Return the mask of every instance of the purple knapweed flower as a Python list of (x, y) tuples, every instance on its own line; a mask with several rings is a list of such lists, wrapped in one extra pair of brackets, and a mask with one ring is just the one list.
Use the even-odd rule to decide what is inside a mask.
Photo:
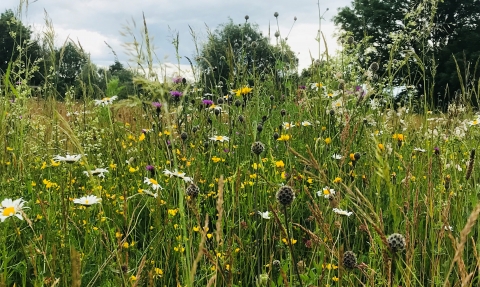
[(202, 99), (202, 104), (207, 105), (205, 106), (209, 106), (215, 103), (211, 100), (205, 99), (203, 101)]
[(158, 109), (160, 109), (162, 106), (163, 105), (159, 102), (152, 102), (152, 104), (151, 102), (152, 106)]
[(182, 92), (178, 91), (170, 91), (171, 96), (175, 98), (180, 98), (183, 94)]
[(183, 77), (175, 77), (172, 79), (173, 83), (177, 84), (182, 83), (183, 79)]
[(147, 165), (146, 168), (147, 171), (151, 173), (149, 174), (153, 175), (151, 176), (155, 175), (155, 167), (152, 165)]

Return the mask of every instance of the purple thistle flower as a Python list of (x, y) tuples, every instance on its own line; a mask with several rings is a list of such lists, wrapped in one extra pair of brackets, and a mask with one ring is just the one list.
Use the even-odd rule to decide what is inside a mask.
[(171, 96), (175, 98), (180, 98), (183, 94), (182, 92), (178, 91), (170, 91)]

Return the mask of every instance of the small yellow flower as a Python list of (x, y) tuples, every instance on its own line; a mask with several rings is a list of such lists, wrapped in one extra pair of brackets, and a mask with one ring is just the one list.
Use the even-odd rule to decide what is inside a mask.
[(128, 242), (124, 242), (122, 246), (123, 248), (128, 249), (129, 247), (129, 243)]
[(244, 87), (233, 91), (236, 95), (237, 96), (245, 95), (250, 93), (253, 89), (246, 86), (244, 86)]
[(275, 164), (277, 168), (284, 168), (285, 166), (284, 162), (282, 161), (284, 160), (279, 160), (281, 161), (276, 161)]
[(162, 277), (163, 275), (163, 270), (159, 268), (155, 268), (154, 271), (155, 274), (154, 277)]
[(331, 144), (332, 141), (330, 137), (328, 137), (324, 140), (327, 145)]
[(62, 163), (58, 162), (57, 162), (52, 159), (51, 160), (51, 166), (56, 167), (60, 165)]
[(145, 140), (145, 136), (146, 138), (145, 133), (142, 133), (139, 137), (139, 141), (141, 141)]
[(195, 232), (199, 232), (200, 228), (199, 226), (195, 226), (194, 228), (193, 226), (193, 231)]
[(384, 151), (385, 148), (383, 144), (379, 143), (378, 146), (379, 150)]
[(136, 276), (132, 275), (131, 275), (129, 279), (131, 280), (129, 281), (136, 281), (137, 280)]
[(399, 141), (403, 141), (405, 140), (405, 136), (403, 134), (399, 134), (395, 133), (392, 137), (393, 139), (397, 139)]
[(342, 181), (343, 180), (339, 177), (336, 177), (333, 181), (333, 183), (341, 183)]
[(129, 167), (129, 172), (132, 173), (133, 173), (139, 170), (139, 167), (135, 168), (131, 167)]
[(290, 135), (283, 134), (276, 140), (281, 141), (287, 141), (291, 139)]

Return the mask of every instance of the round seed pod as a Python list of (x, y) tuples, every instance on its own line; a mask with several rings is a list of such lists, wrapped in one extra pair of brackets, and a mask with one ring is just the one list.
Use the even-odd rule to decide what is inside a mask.
[(406, 246), (406, 242), (404, 237), (403, 235), (398, 233), (395, 233), (388, 236), (387, 241), (392, 252), (396, 252), (404, 250)]
[(263, 125), (262, 124), (258, 124), (257, 127), (257, 131), (260, 132), (263, 130)]
[(248, 20), (249, 19), (249, 15), (245, 15), (245, 20)]
[(192, 198), (196, 198), (198, 195), (200, 191), (199, 187), (193, 183), (189, 185), (186, 190), (186, 194)]
[(357, 151), (354, 155), (355, 162), (356, 161), (357, 161), (361, 158), (361, 154), (358, 152)]
[(372, 62), (369, 68), (369, 70), (372, 70), (370, 71), (375, 72), (379, 70), (379, 64), (376, 62)]
[(254, 142), (251, 147), (251, 152), (257, 155), (261, 154), (264, 151), (265, 147), (263, 143), (259, 142)]
[(276, 131), (273, 135), (274, 140), (276, 140), (280, 137), (278, 133)]
[(238, 119), (240, 122), (244, 122), (245, 119), (244, 119), (243, 115), (240, 115), (239, 114)]
[(275, 16), (277, 18), (279, 15), (278, 11), (277, 13), (276, 11), (274, 14), (274, 18)]
[(355, 253), (351, 251), (346, 251), (343, 255), (343, 266), (347, 269), (354, 269), (357, 265), (357, 258)]
[(276, 198), (279, 203), (285, 206), (290, 205), (293, 201), (295, 198), (295, 194), (292, 188), (289, 186), (288, 186), (285, 185), (280, 187), (276, 194)]

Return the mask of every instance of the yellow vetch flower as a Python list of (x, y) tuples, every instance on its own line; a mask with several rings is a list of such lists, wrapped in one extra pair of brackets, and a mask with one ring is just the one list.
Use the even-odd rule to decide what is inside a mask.
[(284, 162), (282, 161), (284, 160), (279, 160), (281, 161), (276, 161), (275, 164), (277, 168), (284, 168), (285, 166)]
[(142, 133), (139, 137), (139, 141), (141, 141), (145, 140), (145, 136), (146, 138), (145, 133)]
[(342, 179), (340, 177), (336, 177), (333, 181), (333, 183), (338, 183), (342, 182)]
[(290, 138), (290, 135), (283, 134), (276, 140), (281, 141), (286, 141), (290, 140), (291, 136)]

